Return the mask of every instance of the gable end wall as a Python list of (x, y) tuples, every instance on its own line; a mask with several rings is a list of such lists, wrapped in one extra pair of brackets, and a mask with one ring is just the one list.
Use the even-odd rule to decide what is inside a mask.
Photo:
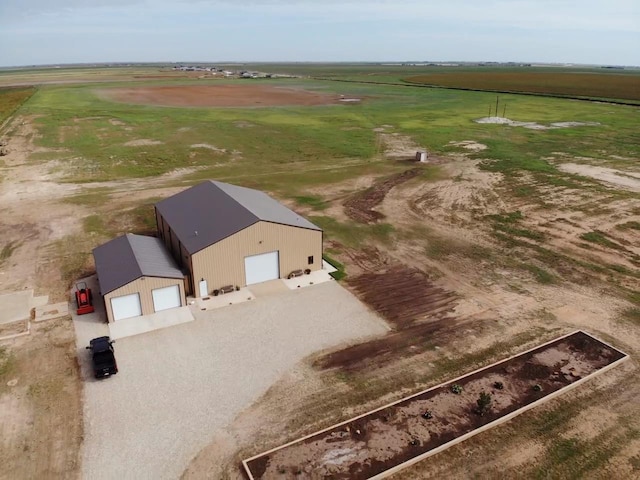
[[(197, 284), (201, 278), (206, 279), (209, 293), (226, 285), (245, 286), (244, 257), (279, 250), (280, 278), (286, 278), (288, 274), (295, 270), (308, 268), (313, 271), (322, 269), (322, 243), (323, 235), (322, 231), (260, 221), (223, 240), (212, 245), (192, 255), (193, 280), (195, 285), (195, 294), (199, 295)], [(314, 256), (314, 265), (308, 265), (307, 260), (309, 256)]]
[(143, 277), (140, 278), (104, 295), (105, 308), (108, 321), (113, 323), (113, 312), (111, 306), (111, 299), (117, 297), (135, 293), (139, 293), (142, 312), (143, 316), (155, 313), (153, 303), (152, 290), (179, 284), (182, 306), (186, 305), (185, 297), (184, 282), (182, 279), (150, 277)]

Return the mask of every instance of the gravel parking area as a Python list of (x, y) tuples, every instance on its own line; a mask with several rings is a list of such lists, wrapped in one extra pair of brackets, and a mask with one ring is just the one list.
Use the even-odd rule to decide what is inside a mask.
[[(80, 317), (75, 320), (82, 371), (85, 379), (85, 437), (83, 449), (82, 477), (96, 479), (177, 479), (191, 460), (217, 432), (231, 422), (236, 415), (255, 401), (284, 373), (305, 357), (316, 351), (369, 336), (382, 334), (388, 330), (384, 322), (336, 282), (266, 296), (230, 307), (205, 312), (196, 310), (196, 321), (119, 340), (115, 346), (120, 373), (111, 378), (98, 382), (91, 378), (88, 352), (83, 349), (93, 331), (90, 323)], [(97, 324), (95, 337), (105, 325)]]

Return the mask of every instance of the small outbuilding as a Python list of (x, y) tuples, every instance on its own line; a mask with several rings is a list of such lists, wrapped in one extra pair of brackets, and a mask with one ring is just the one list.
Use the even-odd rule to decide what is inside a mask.
[(187, 294), (197, 297), (205, 297), (227, 286), (240, 287), (286, 277), (293, 272), (308, 270), (313, 271), (322, 269), (322, 255), (323, 233), (321, 229), (261, 191), (216, 181), (206, 181), (155, 204), (155, 210), (158, 233), (180, 268), (187, 274), (186, 282)]
[(96, 248), (93, 251), (101, 294), (104, 299), (107, 318), (109, 322), (116, 322), (186, 305), (184, 281), (185, 276), (174, 260), (165, 249), (162, 241), (157, 238), (130, 234), (126, 234)]

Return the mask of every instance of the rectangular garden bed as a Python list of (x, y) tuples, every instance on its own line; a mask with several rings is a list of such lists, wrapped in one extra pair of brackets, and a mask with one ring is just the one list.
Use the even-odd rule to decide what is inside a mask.
[(627, 358), (626, 354), (582, 331), (577, 331), (517, 355), (328, 428), (243, 461), (244, 469), (251, 480), (259, 480), (294, 478), (357, 479), (382, 478), (509, 419), (576, 386), (596, 374), (612, 368)]

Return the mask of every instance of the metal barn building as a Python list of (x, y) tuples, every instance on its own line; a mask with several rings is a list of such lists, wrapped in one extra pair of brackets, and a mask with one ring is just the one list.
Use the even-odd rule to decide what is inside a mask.
[(166, 250), (161, 240), (151, 237), (128, 234), (110, 241), (93, 250), (101, 294), (104, 298), (107, 318), (110, 322), (147, 315), (171, 308), (185, 306), (184, 275)]
[(241, 287), (279, 278), (285, 278), (292, 272), (298, 270), (318, 270), (322, 268), (322, 253), (323, 233), (321, 229), (262, 192), (216, 181), (206, 181), (155, 204), (156, 219), (159, 236), (178, 264), (187, 273), (186, 282), (187, 294), (202, 298), (228, 285)]

